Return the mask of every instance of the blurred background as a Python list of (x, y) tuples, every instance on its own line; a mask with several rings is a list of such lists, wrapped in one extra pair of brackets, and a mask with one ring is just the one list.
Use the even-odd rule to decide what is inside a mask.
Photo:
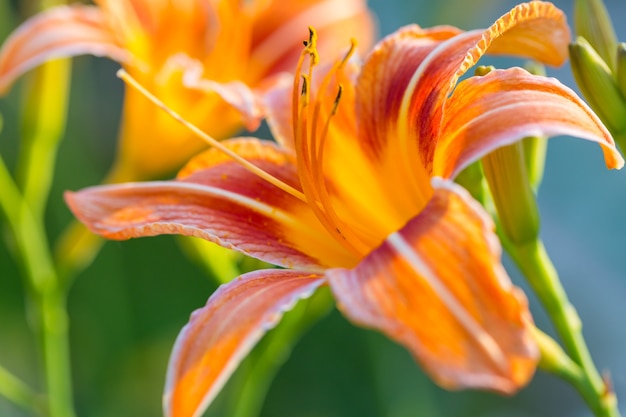
[[(78, 416), (161, 416), (161, 399), (167, 360), (177, 334), (193, 310), (203, 305), (217, 285), (201, 267), (186, 258), (173, 236), (107, 243), (93, 264), (78, 276), (69, 296), (73, 376)], [(308, 330), (290, 353), (270, 389), (261, 416), (324, 417), (345, 416), (374, 417), (432, 416), (458, 417), (591, 416), (572, 388), (554, 377), (539, 372), (531, 384), (512, 399), (478, 392), (447, 392), (436, 387), (423, 374), (406, 351), (374, 332), (352, 326), (335, 309)], [(624, 414), (626, 406), (626, 172), (607, 172), (599, 147), (578, 139), (556, 138), (550, 141), (546, 171), (539, 195), (544, 242), (583, 321), (585, 335), (598, 369), (609, 370)], [(59, 153), (57, 170), (46, 219), (50, 238), (54, 240), (72, 218), (62, 199), (62, 192), (100, 183), (113, 158), (124, 86), (115, 76), (118, 65), (108, 60), (81, 56), (74, 60), (68, 128)], [(0, 245), (0, 363), (35, 387), (43, 387), (38, 372), (40, 361), (36, 343), (25, 316), (24, 291), (17, 264), (13, 261), (4, 239)], [(378, 16), (381, 37), (410, 22), (424, 26), (450, 24), (469, 29), (487, 26), (513, 6), (514, 1), (480, 0), (467, 1), (373, 0), (369, 3)], [(0, 136), (0, 153), (12, 170), (19, 150), (20, 83), (0, 103), (5, 126)], [(238, 372), (207, 413), (208, 417), (222, 415), (230, 402), (237, 401), (237, 386), (245, 371)], [(620, 39), (626, 41), (626, 3), (622, 0), (606, 0)], [(20, 2), (12, 2), (13, 13), (0, 18), (0, 41), (19, 21)], [(553, 334), (552, 329), (537, 301), (530, 297), (532, 310), (539, 327)], [(26, 416), (22, 411), (0, 397), (0, 416)], [(568, 67), (548, 71), (573, 88), (574, 84)], [(515, 268), (506, 264), (516, 284), (525, 287)], [(555, 1), (571, 17), (572, 1)], [(0, 222), (0, 238), (8, 233), (4, 224)]]

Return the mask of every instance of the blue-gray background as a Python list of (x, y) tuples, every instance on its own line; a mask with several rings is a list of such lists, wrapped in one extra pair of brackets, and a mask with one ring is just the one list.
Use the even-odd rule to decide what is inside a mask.
[[(79, 276), (70, 294), (72, 355), (77, 407), (80, 416), (159, 416), (165, 365), (176, 334), (192, 310), (204, 304), (215, 285), (200, 268), (189, 261), (181, 252), (173, 236), (108, 243), (92, 266)], [(539, 372), (531, 384), (512, 399), (476, 392), (449, 393), (435, 387), (421, 372), (404, 350), (374, 332), (353, 327), (334, 310), (317, 324), (298, 343), (270, 389), (262, 416), (325, 417), (344, 416), (375, 417), (433, 416), (452, 417), (475, 416), (590, 416), (574, 390), (554, 377)], [(623, 245), (626, 234), (626, 172), (607, 172), (598, 146), (577, 139), (555, 138), (550, 141), (545, 177), (539, 196), (544, 240), (566, 288), (583, 321), (585, 335), (598, 368), (609, 370), (626, 415), (626, 252)], [(50, 236), (56, 237), (71, 217), (62, 201), (62, 190), (79, 188), (100, 182), (112, 158), (121, 103), (122, 83), (113, 76), (118, 65), (103, 59), (83, 57), (75, 60), (69, 126), (62, 148), (47, 219)], [(23, 290), (18, 270), (5, 244), (0, 244), (0, 363), (35, 386), (42, 386), (37, 376), (38, 355), (24, 315)], [(482, 0), (466, 1), (455, 0), (429, 1), (374, 0), (369, 3), (379, 16), (381, 36), (390, 33), (403, 24), (417, 23), (421, 25), (452, 24), (465, 29), (485, 27), (515, 4), (511, 1)], [(0, 152), (9, 166), (14, 167), (18, 146), (19, 88), (0, 102), (6, 126), (0, 137)], [(614, 0), (607, 2), (620, 39), (626, 40), (626, 3)], [(207, 414), (213, 416), (222, 415), (229, 393), (237, 388), (230, 385)], [(532, 310), (540, 327), (549, 331), (552, 327), (531, 295)], [(0, 416), (21, 416), (21, 412), (0, 398)], [(548, 72), (574, 87), (568, 67)], [(559, 6), (571, 17), (572, 1), (556, 1)], [(518, 285), (524, 285), (514, 267), (508, 270)], [(0, 40), (5, 37), (10, 27), (0, 25)]]

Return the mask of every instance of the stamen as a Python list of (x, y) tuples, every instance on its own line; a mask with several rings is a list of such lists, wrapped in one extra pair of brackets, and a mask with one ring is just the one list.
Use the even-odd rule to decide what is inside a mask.
[(296, 198), (306, 203), (307, 201), (305, 195), (301, 192), (295, 189), (242, 157), (235, 152), (229, 149), (194, 125), (184, 119), (178, 114), (168, 107), (140, 84), (129, 74), (125, 70), (121, 69), (117, 73), (118, 77), (137, 90), (156, 105), (207, 143), (216, 148), (231, 158), (245, 168), (254, 174)]
[(345, 65), (349, 60), (356, 50), (357, 45), (357, 41), (355, 38), (351, 38), (350, 41), (351, 44), (349, 49), (341, 61), (340, 66), (341, 67), (345, 66)]
[(341, 97), (343, 89), (343, 86), (340, 84), (338, 87), (338, 91), (336, 97), (334, 101), (333, 107), (331, 111), (331, 116), (336, 114)]
[[(293, 102), (294, 139), (296, 148), (298, 149), (297, 155), (299, 170), (303, 187), (311, 182), (310, 170), (307, 161), (310, 161), (309, 147), (307, 146), (309, 139), (309, 133), (308, 128), (310, 118), (307, 113), (311, 93), (313, 68), (317, 65), (319, 58), (317, 50), (317, 32), (311, 27), (309, 27), (309, 39), (305, 42), (306, 46), (300, 56), (294, 79)], [(302, 66), (307, 55), (309, 56), (309, 67), (307, 74), (302, 74)], [(315, 201), (315, 195), (304, 189), (305, 195), (309, 192), (309, 201)], [(298, 80), (302, 78), (302, 86), (298, 90)]]
[(340, 225), (345, 225), (336, 212), (331, 202), (331, 198), (325, 185), (325, 180), (323, 173), (324, 149), (330, 126), (331, 119), (336, 115), (341, 97), (343, 88), (340, 84), (330, 113), (325, 121), (320, 139), (317, 148), (316, 157), (319, 162), (316, 166), (317, 168), (312, 175), (315, 181), (321, 185), (317, 190), (316, 198), (321, 202), (329, 202), (326, 204), (322, 204), (325, 217), (328, 218), (330, 223), (335, 225), (335, 231), (343, 240), (345, 245), (349, 247), (354, 253), (359, 254), (367, 253), (370, 249), (353, 231), (350, 227), (341, 228)]
[[(317, 44), (317, 34), (314, 28), (308, 26), (309, 34), (309, 39), (302, 42), (305, 47), (301, 53), (297, 64), (294, 79), (294, 86), (292, 92), (292, 113), (294, 140), (299, 139), (300, 125), (300, 115), (301, 111), (308, 103), (310, 78), (312, 69), (319, 61), (319, 56), (316, 48)], [(302, 75), (302, 67), (304, 63), (304, 59), (307, 55), (310, 57), (309, 72), (307, 75)], [(303, 84), (299, 89), (299, 83), (301, 77)], [(301, 97), (304, 102), (304, 106), (301, 101)], [(300, 96), (297, 95), (300, 91)]]
[(307, 78), (303, 76), (302, 79), (302, 84), (301, 91), (300, 95), (304, 98), (306, 99), (307, 98), (308, 88)]
[(314, 28), (308, 26), (309, 34), (309, 39), (306, 45), (305, 52), (309, 53), (311, 57), (312, 64), (316, 66), (319, 60), (319, 55), (317, 51), (317, 33)]
[[(320, 86), (315, 89), (319, 92), (314, 98), (314, 108), (309, 107), (312, 92), (313, 70), (318, 63), (319, 57), (317, 50), (317, 35), (314, 29), (309, 26), (309, 40), (304, 42), (305, 47), (300, 56), (296, 69), (292, 93), (294, 132), (294, 137), (299, 173), (304, 193), (307, 197), (310, 206), (326, 229), (345, 247), (360, 257), (364, 252), (361, 242), (347, 229), (347, 237), (338, 226), (344, 224), (334, 211), (326, 185), (323, 170), (323, 160), (319, 157), (322, 152), (318, 143), (317, 130), (317, 124), (320, 117), (322, 103), (327, 96), (326, 91), (332, 77), (340, 71), (355, 50), (355, 41), (351, 46), (343, 60), (336, 62), (324, 78)], [(337, 97), (331, 113), (324, 124), (321, 144), (325, 141), (332, 117), (336, 112), (339, 97)], [(302, 74), (305, 56), (309, 56), (309, 68), (306, 74)]]

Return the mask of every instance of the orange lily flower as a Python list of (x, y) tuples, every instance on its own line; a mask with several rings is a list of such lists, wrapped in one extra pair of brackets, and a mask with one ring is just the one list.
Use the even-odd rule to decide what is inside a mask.
[[(6, 91), (19, 75), (49, 59), (84, 54), (109, 57), (121, 63), (126, 70), (174, 109), (218, 139), (231, 136), (245, 125), (250, 130), (256, 129), (262, 116), (255, 93), (286, 69), (293, 70), (301, 49), (301, 44), (295, 41), (307, 24), (319, 26), (321, 31), (328, 34), (326, 43), (320, 46), (325, 52), (338, 57), (353, 33), (359, 33), (364, 46), (371, 45), (374, 35), (373, 20), (364, 0), (249, 1), (185, 0), (176, 2), (161, 0), (96, 0), (97, 6), (61, 6), (50, 9), (28, 20), (7, 39), (0, 53), (0, 94)], [(113, 182), (154, 178), (178, 168), (206, 145), (134, 91), (126, 91), (120, 146), (115, 167), (108, 180)]]
[[(549, 3), (536, 1), (517, 6), (488, 29), (465, 32), (452, 27), (405, 27), (380, 42), (361, 66), (348, 57), (326, 70), (324, 77), (297, 76), (292, 93), (279, 88), (267, 96), (271, 127), (283, 146), (252, 138), (236, 138), (221, 144), (262, 171), (262, 176), (213, 147), (191, 160), (175, 180), (94, 187), (65, 195), (74, 214), (95, 232), (113, 240), (161, 234), (180, 234), (200, 237), (289, 269), (254, 271), (220, 287), (181, 331), (170, 359), (164, 403), (166, 416), (199, 416), (217, 394), (238, 363), (294, 303), (328, 284), (342, 312), (356, 324), (378, 330), (405, 346), (438, 384), (449, 389), (479, 388), (512, 394), (532, 378), (538, 358), (538, 349), (532, 337), (532, 320), (524, 294), (513, 286), (500, 261), (501, 249), (491, 220), (482, 207), (451, 180), (460, 169), (495, 148), (530, 135), (575, 135), (601, 144), (608, 168), (620, 168), (624, 162), (606, 128), (573, 91), (551, 78), (535, 76), (519, 68), (499, 70), (457, 82), (459, 78), (486, 52), (524, 56), (559, 65), (566, 58), (569, 33), (564, 14)], [(309, 55), (311, 69), (317, 64), (314, 32), (302, 57)]]

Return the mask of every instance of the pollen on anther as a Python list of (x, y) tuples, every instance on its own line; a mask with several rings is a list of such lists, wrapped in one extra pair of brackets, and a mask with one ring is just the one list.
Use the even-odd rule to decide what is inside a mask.
[(341, 99), (343, 88), (341, 84), (339, 85), (338, 86), (338, 91), (336, 97), (334, 101), (333, 107), (331, 112), (331, 116), (336, 114), (338, 107), (339, 103)]
[(308, 91), (308, 87), (307, 78), (304, 76), (302, 76), (302, 80), (301, 95), (304, 96), (306, 95)]

